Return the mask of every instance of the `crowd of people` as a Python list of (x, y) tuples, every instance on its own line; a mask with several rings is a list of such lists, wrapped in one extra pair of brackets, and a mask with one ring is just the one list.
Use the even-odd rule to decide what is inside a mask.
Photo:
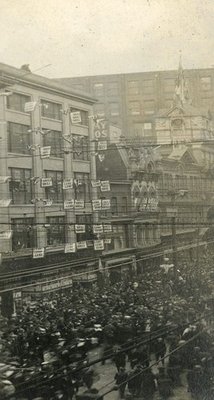
[[(136, 275), (132, 273), (122, 277), (120, 282), (110, 284), (108, 280), (100, 286), (96, 284), (90, 287), (77, 286), (60, 293), (56, 292), (45, 296), (34, 305), (23, 303), (23, 308), (9, 319), (1, 318), (0, 345), (1, 358), (0, 371), (0, 398), (6, 398), (28, 400), (38, 399), (53, 400), (60, 398), (64, 400), (79, 399), (101, 399), (103, 395), (96, 387), (96, 383), (99, 378), (99, 365), (111, 362), (112, 367), (115, 371), (115, 378), (111, 389), (118, 390), (120, 397), (151, 399), (157, 389), (164, 400), (171, 395), (174, 387), (181, 383), (181, 377), (184, 372), (187, 378), (188, 388), (193, 397), (202, 400), (214, 399), (213, 394), (214, 342), (212, 336), (212, 314), (213, 310), (212, 295), (213, 291), (212, 278), (212, 256), (202, 258), (200, 268), (181, 262), (178, 270), (165, 272), (161, 269), (153, 273), (149, 271)], [(94, 346), (102, 349), (102, 356), (91, 363), (89, 355)], [(152, 367), (152, 363), (160, 368), (156, 372)], [(206, 329), (209, 323), (210, 332)]]

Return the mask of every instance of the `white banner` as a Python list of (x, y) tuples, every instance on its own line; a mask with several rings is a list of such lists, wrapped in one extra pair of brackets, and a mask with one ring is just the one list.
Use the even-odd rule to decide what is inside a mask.
[(101, 181), (101, 191), (103, 192), (107, 191), (110, 191), (110, 182), (108, 181)]
[(76, 251), (76, 244), (74, 243), (66, 243), (65, 245), (64, 252), (67, 253), (75, 253)]
[(100, 200), (92, 200), (92, 207), (93, 211), (100, 211), (102, 208), (102, 201)]
[(111, 238), (106, 238), (105, 240), (104, 238), (104, 243), (107, 244), (111, 244)]
[(99, 234), (103, 233), (103, 225), (101, 224), (96, 224), (98, 225), (93, 225), (93, 233), (95, 234)]
[(8, 179), (12, 178), (9, 176), (0, 176), (0, 185), (1, 183), (5, 183), (9, 180)]
[(69, 179), (64, 179), (63, 182), (63, 189), (65, 190), (74, 188), (73, 187), (73, 179), (71, 178), (67, 178)]
[(102, 151), (107, 150), (107, 141), (101, 141), (99, 142), (98, 143), (98, 149), (97, 147), (98, 151)]
[(93, 188), (100, 187), (101, 185), (101, 181), (99, 180), (97, 181), (91, 181), (91, 184)]
[(5, 232), (0, 232), (0, 239), (10, 239), (12, 235), (12, 231), (3, 231)]
[(112, 231), (112, 225), (110, 224), (105, 224), (103, 225), (104, 233), (111, 233)]
[(110, 199), (103, 199), (102, 202), (102, 210), (109, 210), (111, 207)]
[(95, 240), (94, 243), (94, 250), (98, 250), (99, 251), (104, 250), (104, 241), (102, 240)]
[(45, 207), (49, 207), (52, 206), (53, 202), (52, 200), (47, 199), (43, 199), (43, 202)]
[(81, 123), (81, 115), (80, 111), (74, 111), (76, 112), (71, 112), (70, 115), (71, 120), (72, 124), (77, 124)]
[(37, 102), (26, 102), (24, 106), (24, 112), (30, 112), (34, 111), (36, 106)]
[(3, 200), (5, 199), (0, 199), (0, 207), (8, 207), (10, 205), (11, 201), (11, 199)]
[(40, 155), (42, 159), (49, 158), (51, 153), (51, 146), (44, 146), (46, 147), (41, 147), (40, 150)]
[(81, 225), (77, 224), (75, 226), (75, 232), (78, 233), (85, 233), (85, 225)]
[(81, 242), (77, 242), (76, 245), (77, 249), (86, 249), (87, 247), (87, 242), (85, 241), (79, 241)]
[(51, 187), (52, 185), (52, 178), (42, 178), (41, 181), (41, 186), (44, 187)]
[(75, 208), (74, 207), (74, 200), (73, 199), (71, 200), (65, 200), (64, 203), (64, 209), (66, 210)]
[(78, 210), (84, 209), (85, 205), (85, 204), (84, 200), (75, 200), (75, 209)]
[(38, 258), (42, 258), (44, 257), (45, 249), (43, 248), (39, 249), (33, 249), (33, 257), (34, 259)]

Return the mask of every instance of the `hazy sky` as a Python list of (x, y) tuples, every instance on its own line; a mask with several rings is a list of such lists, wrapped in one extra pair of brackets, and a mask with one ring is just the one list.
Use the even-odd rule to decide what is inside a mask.
[(182, 53), (184, 68), (211, 67), (214, 63), (214, 37), (213, 33), (214, 15), (214, 0), (0, 0), (0, 22), (1, 30), (0, 53), (0, 61), (18, 67), (29, 62), (32, 71), (51, 63), (51, 66), (37, 73), (51, 77), (57, 77), (116, 73), (135, 72), (164, 69), (177, 69), (180, 49)]

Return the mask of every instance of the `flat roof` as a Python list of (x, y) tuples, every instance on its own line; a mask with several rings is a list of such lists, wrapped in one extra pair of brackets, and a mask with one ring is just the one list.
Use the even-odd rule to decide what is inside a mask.
[(35, 73), (19, 68), (14, 67), (0, 62), (0, 81), (5, 81), (8, 85), (20, 84), (33, 87), (34, 86), (38, 88), (39, 86), (41, 90), (47, 90), (55, 92), (62, 95), (66, 97), (72, 97), (89, 103), (94, 104), (97, 100), (87, 93), (74, 90), (68, 85), (59, 82), (59, 81), (35, 74)]

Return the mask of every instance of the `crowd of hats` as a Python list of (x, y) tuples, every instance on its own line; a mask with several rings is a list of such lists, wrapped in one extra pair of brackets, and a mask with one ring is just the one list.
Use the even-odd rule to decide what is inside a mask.
[[(135, 276), (128, 274), (123, 276), (120, 282), (112, 283), (107, 282), (101, 286), (94, 284), (89, 288), (77, 286), (64, 292), (46, 295), (43, 299), (31, 305), (23, 304), (23, 309), (9, 320), (1, 318), (0, 345), (1, 358), (0, 373), (0, 389), (1, 397), (10, 396), (15, 392), (14, 398), (32, 399), (41, 396), (47, 399), (47, 393), (42, 392), (47, 381), (53, 382), (53, 394), (48, 383), (49, 398), (54, 399), (54, 393), (69, 382), (69, 387), (78, 388), (82, 381), (88, 359), (88, 353), (95, 345), (110, 349), (110, 357), (115, 345), (121, 348), (138, 345), (140, 341), (148, 337), (148, 332), (153, 333), (160, 332), (159, 339), (165, 339), (171, 328), (179, 338), (185, 328), (191, 330), (191, 326), (201, 326), (201, 321), (209, 315), (211, 310), (210, 301), (213, 289), (212, 280), (212, 266), (213, 256), (209, 254), (200, 261), (200, 268), (195, 269), (195, 264), (189, 262), (185, 263), (181, 262), (177, 274), (176, 281), (173, 281), (172, 271), (166, 274), (161, 270), (153, 272), (144, 271), (142, 275)], [(19, 391), (23, 397), (18, 397)], [(44, 386), (40, 385), (44, 379)], [(200, 324), (194, 322), (200, 320)], [(190, 327), (185, 326), (189, 323)]]

